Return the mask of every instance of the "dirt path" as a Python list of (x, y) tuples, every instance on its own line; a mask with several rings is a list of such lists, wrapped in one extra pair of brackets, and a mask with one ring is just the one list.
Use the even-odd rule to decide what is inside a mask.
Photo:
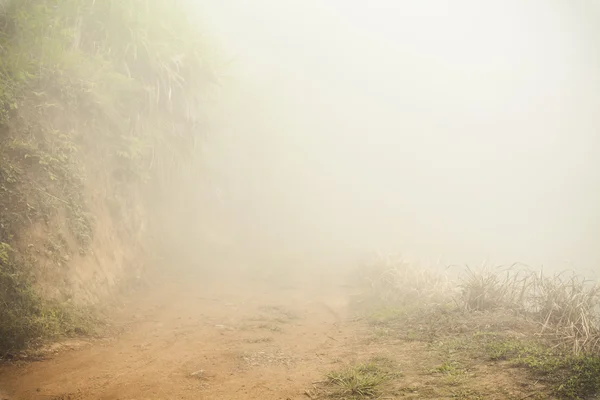
[[(443, 350), (445, 344), (420, 338), (419, 329), (409, 334), (401, 333), (412, 326), (375, 326), (356, 320), (350, 306), (352, 297), (359, 290), (347, 284), (343, 276), (335, 273), (308, 272), (299, 268), (301, 277), (284, 274), (258, 277), (253, 273), (222, 278), (186, 277), (178, 282), (164, 283), (161, 289), (127, 305), (116, 323), (124, 326), (123, 333), (110, 339), (71, 343), (77, 348), (59, 352), (49, 359), (41, 362), (0, 366), (0, 400), (66, 400), (241, 399), (318, 399), (329, 398), (321, 386), (326, 373), (374, 359), (392, 363), (397, 379), (386, 388), (385, 398), (518, 400), (528, 398), (540, 390), (540, 386), (519, 371), (504, 365), (459, 357), (464, 350), (459, 336), (453, 338), (459, 345)], [(534, 398), (552, 398), (546, 394)]]
[(184, 284), (169, 284), (161, 292), (144, 299), (133, 315), (138, 320), (117, 338), (86, 343), (74, 350), (61, 352), (49, 360), (18, 366), (5, 366), (0, 369), (0, 385), (9, 399), (235, 399), (306, 399), (305, 390), (331, 368), (332, 364), (350, 350), (346, 345), (353, 340), (351, 328), (343, 324), (350, 292), (334, 277), (315, 276), (305, 280), (279, 279), (273, 281), (245, 279), (243, 283), (214, 278), (209, 281), (190, 279)]

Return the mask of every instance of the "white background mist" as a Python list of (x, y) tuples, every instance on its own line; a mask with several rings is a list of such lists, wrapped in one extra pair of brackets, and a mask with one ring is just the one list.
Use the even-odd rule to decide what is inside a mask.
[(240, 239), (270, 248), (291, 246), (300, 251), (327, 251), (358, 252), (377, 249), (400, 251), (410, 258), (464, 264), (524, 262), (553, 269), (574, 268), (589, 276), (600, 270), (600, 79), (600, 14), (594, 1), (389, 1), (206, 0), (198, 3), (202, 22), (233, 59), (229, 79), (224, 82), (224, 101), (215, 125), (216, 162), (226, 207)]

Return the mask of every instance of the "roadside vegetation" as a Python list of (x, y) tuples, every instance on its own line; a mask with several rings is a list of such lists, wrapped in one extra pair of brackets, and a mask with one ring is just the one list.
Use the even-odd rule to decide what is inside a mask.
[[(97, 228), (97, 211), (107, 209), (116, 225), (122, 226), (131, 220), (132, 210), (152, 194), (157, 195), (167, 190), (168, 182), (196, 160), (201, 140), (202, 109), (216, 80), (212, 65), (213, 53), (196, 26), (190, 20), (183, 3), (155, 0), (20, 0), (3, 2), (0, 15), (0, 357), (13, 354), (44, 339), (90, 331), (89, 312), (80, 310), (70, 302), (69, 266), (74, 258), (90, 256)], [(47, 284), (58, 289), (50, 296), (40, 293), (40, 286)], [(91, 198), (89, 187), (102, 188), (103, 199)]]
[[(395, 353), (417, 348), (420, 359), (412, 361), (420, 371), (421, 380), (432, 380), (418, 389), (400, 379), (392, 386), (386, 374), (360, 375), (361, 367), (354, 367), (329, 376), (324, 387), (341, 385), (340, 390), (329, 390), (327, 395), (313, 398), (384, 398), (396, 395), (419, 398), (454, 398), (473, 399), (494, 398), (517, 399), (589, 399), (600, 394), (600, 288), (575, 275), (561, 274), (549, 275), (517, 265), (506, 268), (465, 268), (463, 275), (456, 281), (451, 281), (438, 272), (415, 267), (399, 258), (379, 257), (359, 270), (365, 290), (353, 306), (359, 315), (359, 320), (366, 324), (368, 340), (393, 359), (403, 356)], [(331, 380), (337, 374), (343, 378)], [(359, 389), (351, 391), (354, 384)]]

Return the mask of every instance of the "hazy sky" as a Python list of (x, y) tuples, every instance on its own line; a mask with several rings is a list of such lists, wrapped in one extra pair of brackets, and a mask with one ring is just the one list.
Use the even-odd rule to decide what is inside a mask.
[(293, 240), (354, 251), (379, 247), (401, 251), (415, 258), (436, 259), (441, 255), (446, 263), (508, 262), (517, 261), (563, 267), (568, 260), (584, 269), (600, 269), (600, 192), (600, 137), (600, 15), (595, 1), (510, 0), (506, 1), (364, 1), (206, 0), (200, 3), (205, 25), (234, 58), (228, 92), (230, 97), (217, 126), (223, 140), (222, 167), (227, 171), (228, 187), (238, 205), (235, 215), (253, 225), (252, 234), (276, 241)]

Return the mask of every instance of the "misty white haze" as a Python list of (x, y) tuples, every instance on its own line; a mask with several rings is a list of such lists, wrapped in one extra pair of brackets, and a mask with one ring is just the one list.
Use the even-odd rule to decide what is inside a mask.
[(0, 400), (81, 399), (279, 400), (284, 399), (579, 399), (598, 398), (600, 383), (600, 0), (122, 0), (0, 1)]
[(215, 158), (223, 215), (229, 215), (235, 240), (266, 248), (286, 248), (298, 252), (335, 252), (355, 255), (374, 250), (402, 252), (409, 259), (444, 265), (518, 262), (554, 269), (574, 268), (591, 277), (600, 263), (600, 170), (596, 161), (600, 145), (597, 129), (600, 124), (600, 28), (597, 2), (535, 1), (337, 1), (216, 0), (200, 2), (198, 7), (210, 34), (222, 43), (232, 60), (223, 88), (221, 116), (213, 122), (219, 152)]

